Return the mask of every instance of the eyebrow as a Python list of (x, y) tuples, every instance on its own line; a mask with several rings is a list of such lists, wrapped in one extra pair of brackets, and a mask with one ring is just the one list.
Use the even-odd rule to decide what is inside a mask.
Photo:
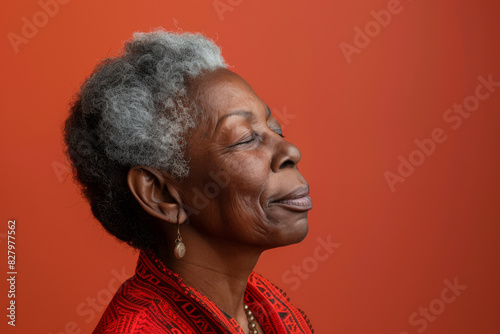
[(234, 111), (227, 114), (218, 119), (217, 125), (222, 122), (225, 118), (236, 115), (239, 115), (246, 118), (249, 118), (253, 116), (251, 112), (250, 111), (242, 110), (236, 110), (238, 111)]
[(218, 119), (212, 134), (215, 134), (220, 124), (222, 124), (224, 120), (225, 119), (229, 117), (238, 115), (246, 118), (250, 118), (254, 115), (249, 111), (243, 110), (238, 110), (229, 113), (223, 116)]
[[(219, 125), (220, 124), (221, 124), (223, 120), (231, 116), (239, 115), (240, 116), (247, 118), (251, 118), (255, 115), (252, 114), (252, 112), (245, 110), (236, 110), (225, 115), (218, 119), (217, 123), (213, 132), (215, 133)], [(271, 114), (270, 108), (266, 105), (266, 117), (268, 118)]]

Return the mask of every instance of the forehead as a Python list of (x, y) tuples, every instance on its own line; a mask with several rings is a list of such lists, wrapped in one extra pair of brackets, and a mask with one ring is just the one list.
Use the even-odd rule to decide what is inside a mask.
[(265, 104), (256, 94), (248, 83), (235, 73), (226, 69), (219, 69), (208, 73), (197, 79), (194, 84), (198, 102), (203, 107), (205, 115), (210, 119), (218, 119), (231, 112), (243, 110), (253, 112), (257, 108), (266, 108)]

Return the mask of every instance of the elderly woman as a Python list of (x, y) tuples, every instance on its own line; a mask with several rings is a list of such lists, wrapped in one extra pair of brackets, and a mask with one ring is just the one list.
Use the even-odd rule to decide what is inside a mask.
[(122, 285), (104, 313), (94, 333), (311, 333), (312, 329), (304, 313), (293, 306), (283, 292), (253, 270), (262, 252), (268, 249), (293, 244), (302, 241), (308, 232), (307, 213), (312, 207), (307, 183), (296, 168), (301, 157), (298, 149), (284, 139), (280, 125), (267, 106), (241, 77), (227, 69), (218, 47), (200, 34), (176, 34), (163, 31), (149, 33), (137, 33), (125, 44), (124, 51), (119, 57), (103, 60), (83, 85), (73, 104), (65, 128), (67, 151), (73, 165), (76, 179), (80, 183), (94, 215), (111, 234), (141, 251), (135, 275)]

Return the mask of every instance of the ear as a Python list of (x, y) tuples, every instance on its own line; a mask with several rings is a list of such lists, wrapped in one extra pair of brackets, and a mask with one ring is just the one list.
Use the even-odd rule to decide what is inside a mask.
[(152, 216), (173, 224), (182, 223), (187, 219), (187, 215), (182, 206), (182, 201), (177, 187), (178, 183), (173, 177), (168, 174), (149, 167), (141, 166), (135, 166), (130, 169), (127, 176), (128, 185), (132, 193), (142, 208)]

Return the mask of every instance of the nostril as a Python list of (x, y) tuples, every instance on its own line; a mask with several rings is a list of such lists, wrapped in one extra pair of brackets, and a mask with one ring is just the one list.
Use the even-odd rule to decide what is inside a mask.
[(296, 164), (291, 160), (287, 160), (285, 161), (281, 164), (279, 168), (281, 169), (289, 167), (292, 167)]

